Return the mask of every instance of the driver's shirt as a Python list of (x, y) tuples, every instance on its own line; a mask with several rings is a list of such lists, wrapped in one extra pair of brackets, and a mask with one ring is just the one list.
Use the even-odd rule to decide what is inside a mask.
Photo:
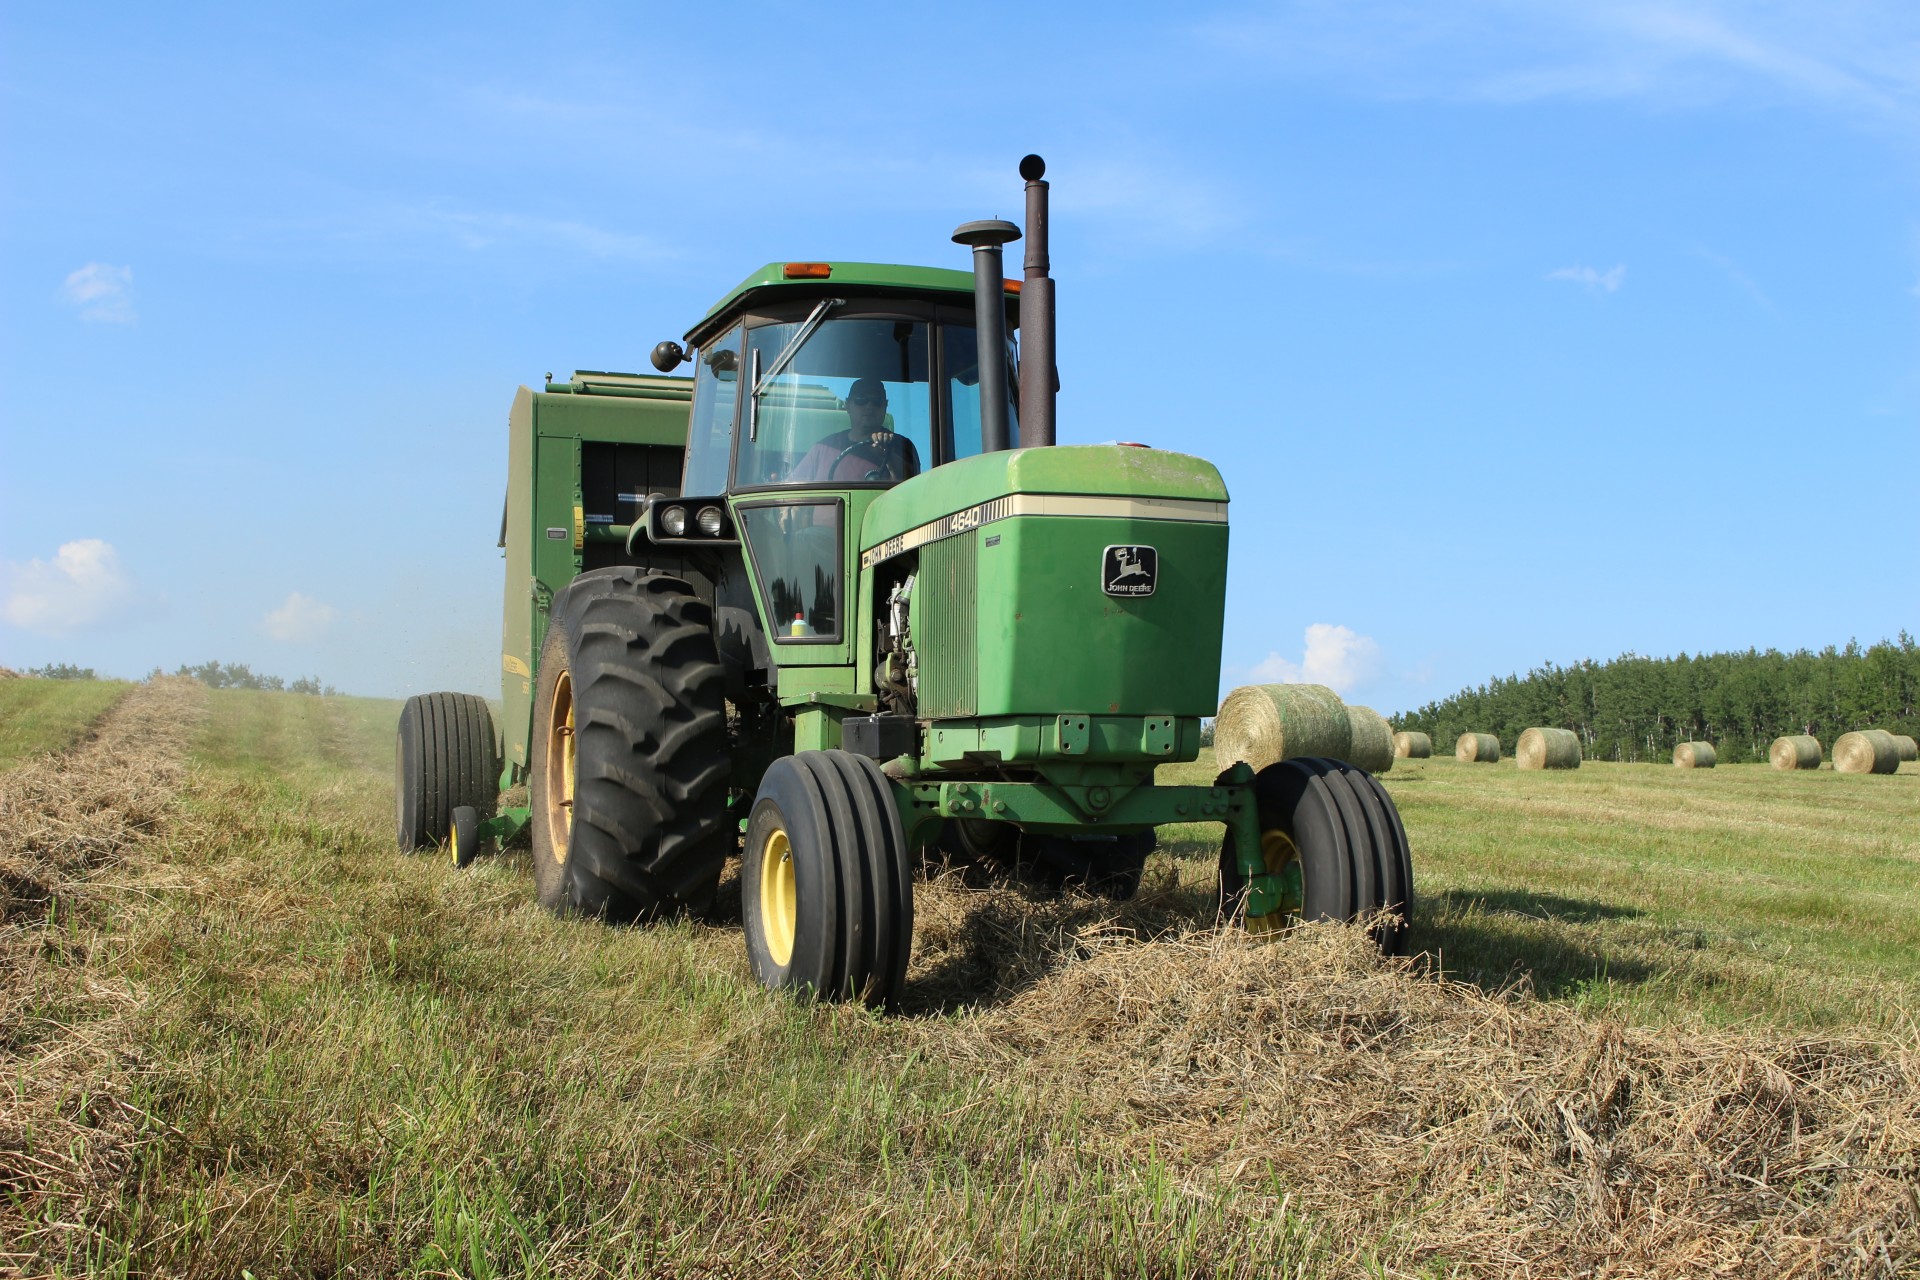
[(867, 481), (874, 470), (881, 472), (877, 479), (900, 480), (916, 475), (920, 466), (912, 440), (888, 431), (877, 438), (849, 448), (854, 437), (850, 428), (833, 434), (818, 442), (803, 458), (787, 479), (802, 483)]

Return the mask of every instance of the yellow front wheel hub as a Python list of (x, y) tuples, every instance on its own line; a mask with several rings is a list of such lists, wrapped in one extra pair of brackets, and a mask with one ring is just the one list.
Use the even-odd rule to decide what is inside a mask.
[(777, 826), (767, 834), (761, 848), (758, 903), (762, 931), (769, 957), (777, 966), (784, 968), (791, 963), (797, 925), (797, 893), (791, 845), (785, 831)]
[[(1298, 848), (1285, 831), (1269, 829), (1261, 833), (1261, 850), (1266, 872), (1271, 875), (1281, 875), (1290, 864), (1297, 864), (1300, 860)], [(1250, 934), (1268, 934), (1283, 931), (1295, 922), (1295, 913), (1284, 909), (1262, 916), (1248, 916), (1244, 926)]]

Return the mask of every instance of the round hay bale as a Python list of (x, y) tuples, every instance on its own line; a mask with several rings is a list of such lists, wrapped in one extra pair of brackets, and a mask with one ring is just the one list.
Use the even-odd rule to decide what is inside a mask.
[(1897, 771), (1900, 761), (1899, 749), (1894, 740), (1894, 735), (1881, 730), (1870, 729), (1843, 734), (1836, 742), (1833, 751), (1833, 764), (1836, 771), (1847, 773), (1891, 774)]
[(1283, 759), (1317, 756), (1348, 760), (1352, 746), (1352, 731), (1345, 704), (1331, 689), (1319, 684), (1242, 686), (1231, 691), (1221, 705), (1215, 725), (1214, 742), (1216, 761), (1222, 771), (1243, 760), (1256, 771)]
[(1469, 732), (1461, 734), (1456, 743), (1455, 759), (1464, 762), (1498, 762), (1501, 758), (1501, 749), (1498, 736), (1491, 734)]
[(1713, 769), (1717, 763), (1717, 754), (1713, 744), (1706, 742), (1683, 742), (1674, 747), (1673, 762), (1676, 767), (1692, 769), (1697, 768)]
[(1373, 774), (1389, 771), (1392, 767), (1395, 756), (1391, 726), (1386, 719), (1371, 708), (1349, 704), (1347, 708), (1351, 743), (1347, 762)]
[(1894, 734), (1893, 738), (1902, 763), (1913, 762), (1920, 758), (1920, 742), (1911, 736)]
[(1573, 731), (1547, 727), (1534, 727), (1523, 731), (1519, 738), (1515, 754), (1519, 769), (1527, 770), (1558, 769), (1574, 769), (1579, 767), (1582, 753), (1578, 737)]
[(1822, 759), (1822, 748), (1817, 738), (1807, 735), (1792, 735), (1775, 738), (1769, 749), (1769, 760), (1772, 767), (1779, 770), (1797, 770), (1818, 769)]
[(1429, 735), (1421, 732), (1403, 731), (1394, 734), (1392, 740), (1395, 758), (1422, 759), (1430, 758), (1432, 754), (1432, 743)]

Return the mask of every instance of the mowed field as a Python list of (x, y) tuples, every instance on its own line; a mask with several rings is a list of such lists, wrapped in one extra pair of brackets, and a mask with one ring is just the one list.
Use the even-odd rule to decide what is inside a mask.
[(0, 1275), (567, 1275), (1920, 1275), (1920, 777), (1593, 765), (1560, 775), (1442, 761), (1402, 762), (1385, 778), (1410, 831), (1418, 890), (1413, 962), (1380, 962), (1354, 930), (1320, 926), (1256, 945), (1211, 918), (1217, 829), (1170, 828), (1135, 903), (1042, 895), (959, 868), (928, 868), (904, 1014), (800, 1006), (750, 983), (732, 891), (711, 920), (630, 929), (549, 917), (534, 907), (526, 853), (487, 858), (468, 871), (393, 850), (391, 702), (217, 691), (168, 680), (137, 688), (94, 726), (75, 708), (68, 757), (1, 763)]

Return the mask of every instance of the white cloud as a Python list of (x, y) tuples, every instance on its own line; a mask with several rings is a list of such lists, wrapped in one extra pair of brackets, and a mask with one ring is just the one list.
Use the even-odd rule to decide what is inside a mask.
[(320, 638), (331, 624), (337, 614), (333, 607), (297, 592), (292, 592), (281, 606), (265, 615), (262, 624), (268, 635), (278, 641), (297, 644), (308, 643)]
[(1308, 683), (1325, 685), (1342, 694), (1370, 680), (1379, 668), (1380, 651), (1377, 642), (1342, 625), (1316, 623), (1306, 627), (1304, 654), (1298, 664), (1275, 651), (1252, 668), (1251, 675), (1255, 683)]
[(79, 309), (81, 319), (109, 323), (132, 323), (136, 318), (131, 294), (132, 268), (96, 262), (90, 262), (69, 274), (62, 285), (61, 296), (66, 302)]
[(1616, 265), (1605, 272), (1586, 266), (1560, 268), (1548, 273), (1545, 279), (1569, 281), (1600, 292), (1614, 293), (1623, 285), (1626, 272), (1625, 265)]
[(59, 635), (125, 611), (138, 597), (137, 587), (122, 567), (113, 546), (99, 539), (84, 539), (61, 545), (51, 562), (36, 559), (23, 564), (6, 564), (0, 571), (5, 586), (0, 615), (12, 626), (42, 634)]

